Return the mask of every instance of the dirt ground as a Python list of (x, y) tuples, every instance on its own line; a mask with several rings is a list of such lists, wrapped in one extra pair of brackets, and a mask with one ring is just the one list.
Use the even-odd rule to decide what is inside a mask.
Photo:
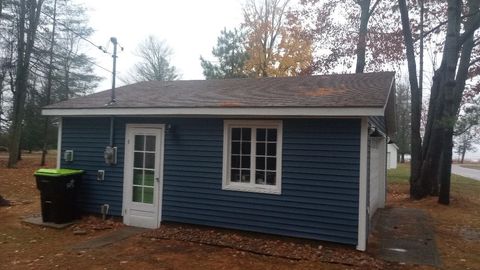
[[(229, 248), (182, 241), (163, 239), (139, 235), (112, 245), (91, 250), (72, 250), (71, 247), (75, 244), (107, 234), (121, 227), (121, 223), (109, 221), (105, 224), (97, 218), (91, 217), (84, 218), (76, 227), (82, 227), (87, 233), (83, 235), (73, 235), (74, 226), (63, 230), (52, 229), (21, 223), (21, 217), (40, 213), (39, 196), (32, 173), (38, 168), (39, 155), (26, 155), (17, 169), (5, 169), (6, 158), (0, 154), (0, 194), (12, 202), (12, 206), (0, 207), (0, 269), (432, 269), (428, 267), (392, 264), (375, 260), (368, 254), (358, 252), (352, 247), (321, 243), (322, 252), (334, 254), (338, 252), (353, 259), (353, 263), (346, 264), (338, 263), (328, 263), (316, 260), (295, 260), (272, 256), (267, 256)], [(455, 197), (450, 207), (440, 206), (430, 199), (412, 203), (406, 195), (407, 186), (400, 180), (394, 182), (389, 188), (389, 200), (391, 205), (397, 206), (420, 207), (428, 210), (434, 218), (439, 236), (437, 241), (440, 248), (445, 269), (480, 269), (479, 253), (472, 250), (480, 250), (479, 235), (480, 221), (478, 192), (476, 200), (466, 196)], [(54, 167), (55, 160), (52, 155), (48, 160), (48, 167)]]

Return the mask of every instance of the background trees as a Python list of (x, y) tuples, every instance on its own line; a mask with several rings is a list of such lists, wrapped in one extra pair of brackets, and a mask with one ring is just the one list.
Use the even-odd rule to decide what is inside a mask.
[(218, 64), (208, 61), (201, 57), (201, 64), (206, 78), (259, 77), (295, 76), (312, 74), (315, 70), (313, 58), (314, 50), (313, 37), (301, 20), (297, 11), (290, 7), (290, 0), (246, 0), (243, 10), (244, 20), (241, 25), (241, 30), (223, 31), (217, 40), (217, 45), (211, 53), (217, 58)]
[(205, 60), (203, 57), (200, 57), (201, 65), (203, 69), (203, 73), (206, 79), (242, 78), (247, 77), (247, 74), (245, 70), (245, 63), (248, 58), (248, 55), (245, 48), (245, 39), (246, 41), (245, 33), (241, 30), (236, 29), (228, 30), (224, 29), (221, 32), (217, 40), (217, 45), (212, 50), (212, 54), (217, 60), (214, 62)]
[[(0, 35), (0, 84), (0, 140), (9, 130), (9, 166), (14, 166), (19, 157), (20, 148), (35, 150), (54, 145), (56, 141), (56, 120), (42, 117), (40, 111), (42, 107), (52, 102), (56, 102), (91, 92), (96, 86), (101, 77), (93, 75), (93, 60), (85, 54), (85, 47), (81, 44), (82, 39), (87, 38), (93, 31), (88, 25), (88, 20), (83, 7), (68, 0), (59, 1), (55, 7), (55, 0), (35, 1), (27, 0), (22, 2), (10, 1), (4, 1), (0, 21), (2, 28)], [(52, 31), (56, 23), (56, 31)]]
[(143, 81), (155, 81), (153, 80), (165, 81), (176, 80), (180, 76), (175, 66), (170, 65), (170, 58), (172, 54), (172, 49), (167, 45), (166, 41), (158, 39), (157, 37), (149, 36), (139, 44), (136, 51), (136, 55), (141, 59), (134, 67), (128, 79), (126, 80), (136, 82)]
[(410, 153), (410, 139), (411, 126), (410, 122), (411, 112), (410, 90), (408, 84), (403, 82), (397, 83), (396, 92), (396, 114), (397, 132), (393, 140), (398, 147), (398, 153), (400, 157), (400, 162), (403, 163), (405, 162), (405, 155)]
[(297, 17), (289, 9), (289, 0), (268, 0), (262, 1), (248, 0), (243, 8), (244, 18), (243, 26), (247, 35), (247, 43), (246, 50), (249, 57), (245, 64), (245, 70), (253, 77), (292, 76), (312, 73), (313, 57), (312, 37), (305, 31)]
[(480, 142), (480, 135), (479, 137), (480, 129), (477, 127), (472, 127), (461, 134), (456, 136), (455, 139), (454, 143), (455, 147), (455, 151), (458, 156), (458, 161), (463, 164), (464, 163), (465, 155), (468, 152), (473, 152), (477, 151), (477, 147), (474, 145)]
[(22, 124), (25, 113), (25, 103), (30, 72), (31, 58), (33, 51), (41, 12), (43, 4), (43, 0), (20, 0), (16, 9), (13, 9), (18, 20), (17, 25), (16, 63), (16, 77), (14, 85), (13, 98), (13, 106), (11, 116), (11, 122), (9, 134), (9, 156), (8, 167), (14, 167), (19, 157), (20, 146), (20, 142), (22, 131)]
[[(415, 198), (421, 198), (429, 195), (439, 195), (439, 203), (449, 204), (449, 199), (452, 153), (454, 128), (460, 109), (462, 99), (466, 85), (466, 80), (479, 75), (472, 70), (472, 55), (480, 37), (477, 30), (480, 26), (480, 14), (478, 1), (473, 0), (459, 1), (450, 0), (445, 4), (435, 2), (431, 9), (439, 11), (441, 22), (436, 28), (444, 28), (444, 37), (439, 45), (442, 49), (441, 65), (435, 70), (432, 82), (427, 120), (423, 142), (418, 139), (419, 135), (413, 135), (417, 132), (413, 126), (419, 124), (420, 113), (412, 98), (412, 158), (411, 195)], [(413, 40), (410, 25), (408, 7), (405, 0), (399, 0), (403, 27), (409, 65), (409, 75), (413, 97), (418, 100), (418, 96), (413, 94), (414, 89), (418, 89), (421, 98), (421, 90), (418, 86), (414, 51), (408, 47), (413, 47)]]
[(465, 99), (465, 103), (462, 108), (460, 114), (456, 123), (454, 133), (455, 137), (454, 139), (455, 151), (458, 156), (461, 163), (463, 163), (467, 152), (473, 152), (477, 151), (477, 147), (474, 145), (480, 143), (480, 97), (473, 100)]
[(397, 69), (405, 57), (403, 51), (402, 32), (398, 26), (400, 22), (398, 11), (391, 1), (361, 0), (300, 0), (301, 6), (295, 13), (302, 20), (302, 24), (307, 26), (314, 39), (315, 57), (314, 71), (323, 74), (349, 72), (358, 72)]
[[(480, 44), (479, 26), (480, 22), (479, 2), (474, 0), (456, 1), (415, 1), (400, 0), (396, 2), (386, 1), (341, 1), (303, 0), (298, 13), (310, 28), (315, 38), (316, 51), (315, 70), (320, 73), (352, 72), (353, 66), (357, 72), (363, 71), (362, 64), (369, 71), (391, 69), (401, 71), (406, 58), (410, 88), (410, 123), (403, 121), (410, 126), (410, 134), (397, 134), (397, 138), (410, 136), (411, 161), (411, 194), (413, 198), (421, 198), (428, 195), (440, 195), (439, 202), (448, 204), (450, 171), (452, 154), (452, 139), (456, 120), (461, 108), (461, 101), (465, 94), (478, 96)], [(431, 85), (424, 129), (422, 130), (422, 116), (424, 77)], [(433, 76), (424, 71), (423, 50), (428, 52), (431, 62), (428, 67), (432, 69)], [(417, 60), (420, 65), (417, 69)]]

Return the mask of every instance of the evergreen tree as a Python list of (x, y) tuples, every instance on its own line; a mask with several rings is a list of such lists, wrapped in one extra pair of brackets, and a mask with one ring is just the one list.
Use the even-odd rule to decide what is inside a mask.
[(245, 63), (248, 58), (245, 48), (245, 35), (241, 30), (235, 29), (232, 31), (225, 29), (221, 31), (221, 33), (217, 40), (217, 46), (212, 49), (212, 54), (216, 57), (218, 64), (206, 60), (202, 57), (200, 57), (203, 73), (206, 79), (242, 78), (247, 77), (247, 75), (244, 70)]

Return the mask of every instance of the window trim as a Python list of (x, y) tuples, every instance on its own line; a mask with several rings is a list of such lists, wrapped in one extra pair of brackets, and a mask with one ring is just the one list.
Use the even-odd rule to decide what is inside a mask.
[[(223, 159), (222, 190), (263, 193), (280, 195), (282, 186), (282, 159), (283, 137), (283, 120), (224, 120)], [(231, 152), (231, 128), (277, 128), (276, 169), (276, 185), (273, 186), (263, 185), (252, 183), (255, 177), (251, 178), (251, 183), (235, 183), (230, 181), (231, 172), (230, 168)], [(251, 141), (251, 156), (250, 158), (253, 165), (250, 166), (251, 174), (255, 175), (255, 158), (256, 154), (254, 151), (254, 147), (256, 147), (256, 137), (252, 136)]]

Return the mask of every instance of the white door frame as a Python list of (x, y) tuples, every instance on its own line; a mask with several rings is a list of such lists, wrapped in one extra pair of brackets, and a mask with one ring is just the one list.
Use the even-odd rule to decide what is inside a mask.
[(128, 171), (133, 158), (130, 152), (132, 143), (129, 147), (128, 141), (130, 138), (130, 132), (134, 129), (154, 129), (160, 131), (160, 143), (159, 162), (158, 166), (159, 170), (158, 175), (159, 179), (158, 183), (157, 200), (158, 207), (157, 220), (156, 228), (160, 226), (162, 214), (163, 185), (164, 165), (164, 158), (165, 124), (126, 124), (125, 133), (124, 156), (124, 167), (123, 190), (122, 213), (124, 223), (128, 224), (128, 207), (131, 202), (131, 192), (127, 192), (132, 188), (128, 186), (132, 180), (126, 178), (132, 176)]

